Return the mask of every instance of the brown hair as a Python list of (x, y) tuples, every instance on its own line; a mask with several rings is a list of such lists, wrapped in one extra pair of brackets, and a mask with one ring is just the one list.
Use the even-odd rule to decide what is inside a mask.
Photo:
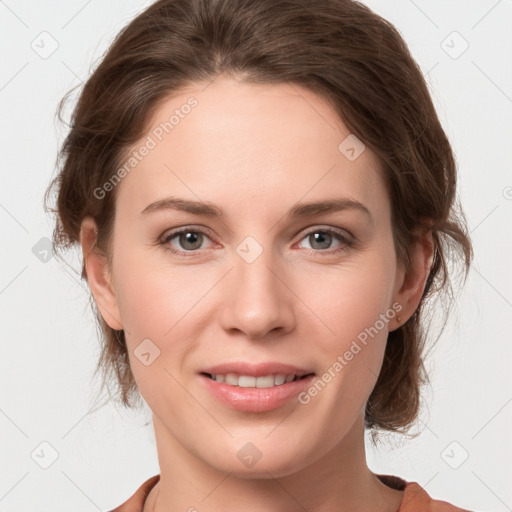
[[(396, 28), (362, 4), (349, 0), (159, 0), (141, 13), (120, 32), (82, 89), (71, 119), (71, 127), (56, 160), (61, 169), (46, 191), (45, 206), (53, 189), (57, 186), (56, 221), (54, 232), (55, 253), (79, 242), (81, 220), (92, 215), (98, 227), (97, 247), (110, 256), (109, 242), (114, 220), (116, 189), (99, 199), (93, 192), (112, 177), (129, 148), (144, 135), (150, 120), (160, 103), (181, 87), (212, 80), (221, 73), (231, 75), (241, 82), (262, 84), (289, 83), (305, 87), (328, 101), (353, 133), (375, 152), (382, 164), (392, 208), (393, 235), (398, 261), (410, 270), (409, 249), (415, 238), (415, 229), (430, 218), (435, 249), (434, 257), (424, 294), (415, 314), (401, 327), (389, 333), (382, 369), (366, 406), (365, 427), (405, 433), (419, 413), (421, 386), (429, 380), (423, 364), (426, 335), (424, 308), (428, 298), (443, 292), (453, 304), (453, 296), (447, 260), (462, 264), (465, 282), (473, 255), (465, 218), (456, 198), (456, 167), (452, 150), (438, 118), (422, 74)], [(115, 331), (108, 326), (90, 300), (103, 335), (102, 351), (95, 371), (103, 370), (103, 383), (115, 383), (122, 404), (130, 408), (140, 397), (130, 369), (123, 331)], [(59, 119), (69, 93), (59, 103)]]

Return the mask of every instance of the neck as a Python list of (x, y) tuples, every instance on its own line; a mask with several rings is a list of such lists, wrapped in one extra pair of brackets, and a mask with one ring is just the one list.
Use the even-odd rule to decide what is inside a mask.
[(328, 453), (293, 473), (275, 478), (270, 472), (266, 472), (266, 477), (252, 478), (232, 472), (223, 472), (206, 463), (195, 454), (186, 450), (154, 415), (154, 424), (160, 469), (160, 480), (147, 498), (144, 512), (161, 512), (171, 510), (181, 510), (193, 512), (224, 512), (233, 510), (278, 512), (285, 510), (292, 512), (322, 512), (328, 510), (349, 510), (397, 512), (403, 497), (403, 491), (397, 491), (386, 486), (371, 472), (366, 463), (363, 426), (362, 419), (354, 424), (343, 440)]

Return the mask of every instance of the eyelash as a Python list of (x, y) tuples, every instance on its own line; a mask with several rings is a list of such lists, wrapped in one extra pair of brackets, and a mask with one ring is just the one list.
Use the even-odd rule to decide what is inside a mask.
[[(334, 249), (319, 250), (311, 249), (306, 249), (307, 251), (316, 255), (331, 255), (348, 250), (355, 245), (355, 241), (347, 237), (333, 228), (318, 229), (317, 228), (304, 233), (300, 241), (314, 233), (327, 233), (336, 237), (342, 244), (341, 246)], [(163, 236), (159, 242), (165, 249), (176, 255), (182, 255), (186, 257), (194, 257), (201, 250), (184, 251), (176, 250), (169, 245), (170, 240), (183, 233), (200, 233), (209, 237), (209, 230), (185, 227), (173, 231)]]

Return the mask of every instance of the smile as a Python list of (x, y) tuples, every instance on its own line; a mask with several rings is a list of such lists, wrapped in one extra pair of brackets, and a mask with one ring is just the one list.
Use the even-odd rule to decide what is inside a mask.
[(269, 388), (282, 385), (291, 382), (302, 379), (311, 374), (301, 376), (294, 374), (287, 374), (267, 375), (255, 377), (248, 375), (238, 375), (234, 373), (212, 375), (212, 374), (205, 373), (209, 378), (217, 382), (224, 383), (228, 385), (246, 388)]

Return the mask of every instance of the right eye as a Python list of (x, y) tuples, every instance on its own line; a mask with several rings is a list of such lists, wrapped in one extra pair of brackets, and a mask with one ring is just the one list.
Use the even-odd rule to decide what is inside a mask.
[[(184, 227), (185, 228), (180, 228), (167, 233), (161, 239), (160, 243), (165, 249), (170, 251), (175, 254), (187, 256), (191, 256), (196, 253), (201, 249), (202, 243), (207, 235), (206, 231), (194, 228), (190, 228)], [(183, 249), (177, 249), (171, 245), (171, 240), (176, 239)]]

